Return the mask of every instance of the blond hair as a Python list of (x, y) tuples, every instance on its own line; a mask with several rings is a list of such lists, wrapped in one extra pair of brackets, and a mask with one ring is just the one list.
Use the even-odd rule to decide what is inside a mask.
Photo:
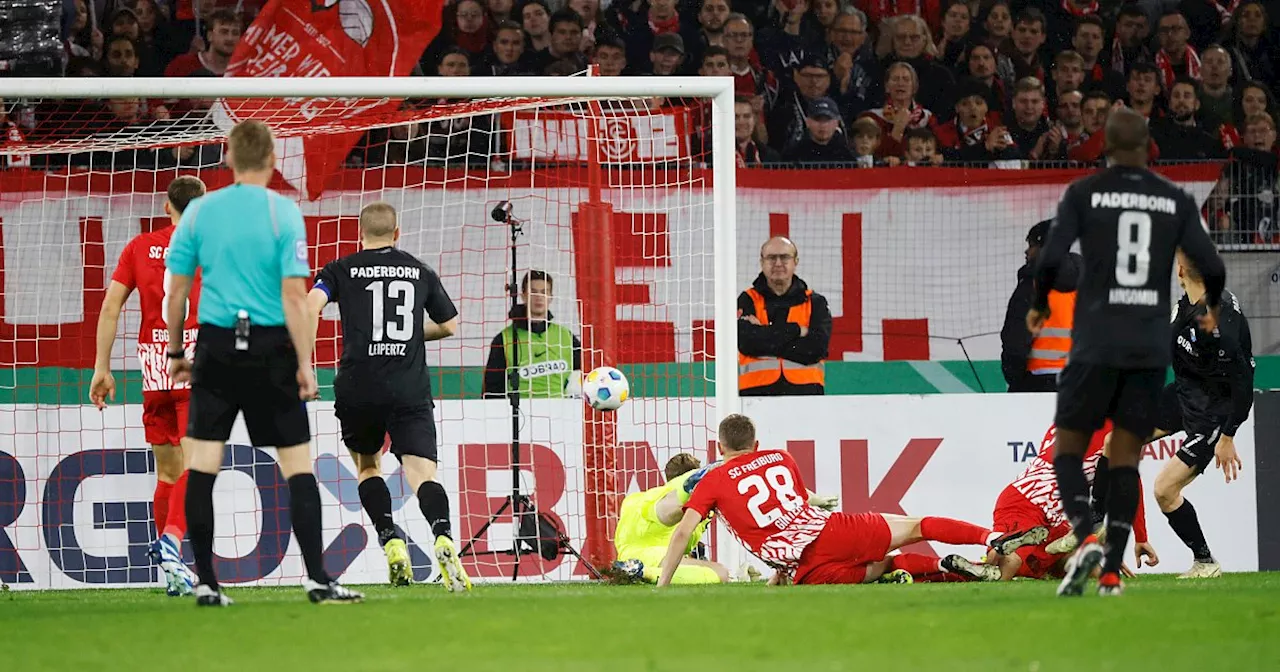
[(385, 238), (393, 236), (398, 227), (396, 211), (393, 206), (384, 201), (378, 201), (365, 206), (361, 211), (359, 217), (359, 226), (362, 238)]
[(753, 422), (749, 417), (739, 414), (732, 414), (725, 417), (720, 423), (718, 429), (718, 441), (725, 450), (740, 451), (752, 448), (756, 442), (756, 429)]
[(268, 126), (262, 122), (254, 120), (248, 120), (236, 124), (229, 133), (227, 142), (230, 162), (233, 171), (246, 172), (268, 170), (273, 168), (274, 138)]

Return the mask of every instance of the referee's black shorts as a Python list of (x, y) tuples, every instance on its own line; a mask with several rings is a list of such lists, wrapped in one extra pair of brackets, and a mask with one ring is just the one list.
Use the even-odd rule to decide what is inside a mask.
[(377, 404), (352, 404), (339, 398), (335, 404), (335, 414), (339, 421), (344, 444), (353, 452), (366, 455), (373, 455), (380, 452), (388, 436), (390, 440), (390, 452), (399, 459), (406, 455), (416, 456), (437, 462), (437, 438), (432, 404), (430, 400), (411, 405)]
[(308, 414), (304, 402), (299, 399), (297, 356), (286, 327), (252, 327), (248, 351), (236, 351), (234, 330), (201, 324), (197, 342), (193, 370), (187, 436), (196, 440), (226, 441), (230, 436), (237, 414), (243, 412), (247, 430), (253, 445), (264, 447), (289, 447), (309, 442), (311, 437)]
[(1166, 377), (1165, 369), (1122, 369), (1100, 364), (1069, 362), (1059, 376), (1055, 424), (1058, 428), (1093, 433), (1100, 429), (1109, 417), (1114, 425), (1136, 434), (1144, 439), (1150, 436), (1158, 417), (1159, 401)]

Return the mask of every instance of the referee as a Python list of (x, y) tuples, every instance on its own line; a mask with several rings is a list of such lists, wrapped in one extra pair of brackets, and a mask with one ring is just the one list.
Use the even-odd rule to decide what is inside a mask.
[(304, 401), (315, 396), (317, 387), (311, 362), (312, 342), (306, 310), (307, 280), (310, 274), (303, 217), (296, 204), (267, 188), (275, 168), (274, 139), (267, 126), (254, 120), (236, 124), (228, 136), (227, 157), (236, 183), (191, 202), (172, 237), (166, 265), (172, 277), (167, 312), (171, 344), (181, 344), (186, 302), (196, 270), (202, 269), (202, 294), (198, 312), (200, 329), (193, 366), (180, 348), (167, 351), (174, 382), (191, 381), (190, 414), (187, 435), (192, 450), (186, 504), (189, 531), (199, 583), (195, 591), (198, 606), (225, 606), (233, 603), (220, 591), (213, 565), (214, 518), (213, 487), (236, 415), (242, 412), (253, 445), (277, 447), (279, 465), (289, 484), (292, 523), (308, 574), (304, 587), (311, 602), (360, 602), (362, 595), (338, 585), (324, 570), (320, 499), (311, 461), (309, 420)]

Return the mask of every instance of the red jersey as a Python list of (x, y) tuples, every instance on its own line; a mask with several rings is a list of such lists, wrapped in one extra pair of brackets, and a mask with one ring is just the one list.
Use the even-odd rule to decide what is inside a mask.
[(796, 463), (788, 452), (777, 450), (763, 450), (736, 457), (710, 470), (698, 484), (685, 508), (698, 512), (704, 519), (715, 510), (732, 533), (757, 556), (777, 569), (791, 570), (798, 566), (803, 550), (819, 536), (830, 514), (808, 504), (808, 493)]
[[(171, 390), (188, 388), (189, 384), (175, 384), (170, 379), (166, 354), (168, 342), (168, 326), (166, 322), (165, 309), (170, 277), (165, 265), (170, 240), (176, 227), (170, 226), (136, 236), (124, 249), (111, 279), (139, 293), (141, 317), (136, 350), (141, 364), (143, 391)], [(198, 276), (193, 282), (188, 303), (183, 335), (185, 349), (190, 351), (195, 342), (197, 333), (197, 310), (200, 288)]]
[[(1053, 462), (1057, 426), (1051, 426), (1044, 436), (1038, 456), (1032, 459), (1025, 470), (1008, 487), (1016, 491), (1044, 512), (1048, 525), (1052, 528), (1067, 522), (1061, 504)], [(1094, 434), (1086, 451), (1083, 463), (1086, 478), (1089, 483), (1093, 483), (1098, 461), (1102, 454), (1105, 438), (1112, 428), (1108, 420), (1101, 429)], [(1148, 541), (1142, 502), (1139, 498), (1139, 509), (1133, 525), (1135, 540), (1140, 543)]]

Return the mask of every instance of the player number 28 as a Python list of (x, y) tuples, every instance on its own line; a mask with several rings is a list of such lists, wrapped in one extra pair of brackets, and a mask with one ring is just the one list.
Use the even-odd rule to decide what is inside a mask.
[(1130, 287), (1141, 287), (1147, 284), (1149, 277), (1151, 231), (1152, 221), (1149, 213), (1138, 211), (1125, 211), (1120, 214), (1118, 221), (1118, 233), (1116, 279), (1121, 286)]
[[(413, 307), (415, 303), (415, 288), (411, 282), (404, 280), (393, 280), (389, 282), (378, 280), (369, 284), (367, 290), (372, 293), (372, 341), (377, 342), (384, 341), (384, 336), (390, 340), (403, 342), (411, 339), (413, 332)], [(402, 319), (398, 321), (390, 320), (384, 321), (384, 308), (387, 298), (395, 302), (393, 310)]]
[[(773, 466), (766, 470), (763, 475), (755, 474), (742, 479), (738, 484), (738, 490), (740, 494), (752, 493), (746, 505), (759, 527), (771, 525), (783, 516), (783, 511), (790, 512), (799, 508), (806, 499), (796, 492), (795, 485), (789, 469), (783, 466)], [(769, 501), (771, 491), (781, 504), (781, 510), (775, 507), (763, 512), (761, 507)]]

